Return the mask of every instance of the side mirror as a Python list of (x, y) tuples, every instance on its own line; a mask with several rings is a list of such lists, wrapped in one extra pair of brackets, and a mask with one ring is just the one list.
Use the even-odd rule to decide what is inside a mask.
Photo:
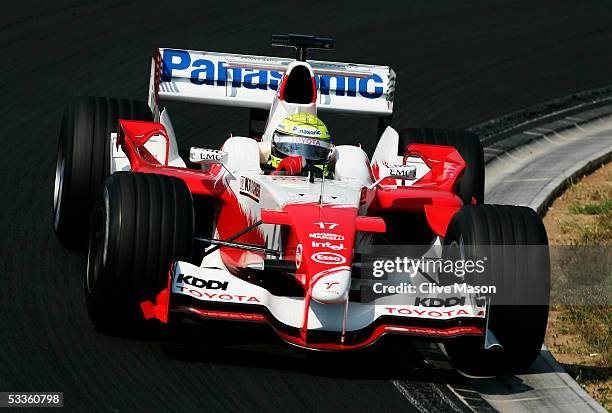
[(226, 165), (228, 158), (228, 153), (223, 151), (193, 147), (191, 147), (189, 157), (190, 162), (202, 164), (219, 164)]

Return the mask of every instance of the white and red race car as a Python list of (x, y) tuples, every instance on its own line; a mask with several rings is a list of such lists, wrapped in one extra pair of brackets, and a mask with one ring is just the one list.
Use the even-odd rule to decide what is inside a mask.
[[(63, 246), (89, 249), (84, 291), (91, 320), (102, 332), (153, 320), (163, 323), (208, 319), (267, 323), (282, 340), (302, 348), (320, 350), (351, 350), (371, 345), (386, 333), (442, 342), (453, 363), (464, 370), (495, 372), (528, 367), (540, 351), (547, 320), (548, 280), (548, 253), (524, 251), (520, 246), (547, 246), (546, 233), (536, 213), (526, 208), (483, 204), (484, 164), (481, 143), (468, 132), (415, 128), (398, 131), (387, 125), (392, 114), (395, 75), (391, 67), (305, 60), (307, 48), (331, 48), (333, 41), (306, 35), (272, 36), (275, 43), (297, 48), (297, 59), (291, 59), (158, 48), (152, 61), (148, 104), (111, 98), (82, 98), (67, 108), (61, 127), (54, 190), (53, 227)], [(382, 132), (371, 158), (359, 146), (337, 145), (329, 152), (327, 176), (312, 167), (302, 176), (271, 175), (265, 172), (275, 125), (289, 114), (339, 112), (379, 117)], [(268, 111), (266, 126), (259, 133), (252, 127), (252, 136), (230, 136), (219, 150), (191, 147), (188, 160), (181, 156), (168, 111), (157, 105), (163, 99), (236, 106)], [(494, 285), (503, 286), (510, 297), (546, 297), (538, 301), (516, 306), (472, 285), (468, 276), (449, 275), (440, 269), (424, 272), (417, 260), (484, 258), (481, 246), (508, 246), (488, 270)], [(402, 245), (418, 246), (403, 250)]]

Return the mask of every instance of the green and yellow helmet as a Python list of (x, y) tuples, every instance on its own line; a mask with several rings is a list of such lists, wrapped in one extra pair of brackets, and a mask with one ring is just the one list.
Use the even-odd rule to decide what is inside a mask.
[(323, 164), (326, 160), (331, 147), (331, 136), (326, 126), (317, 116), (307, 113), (297, 113), (284, 118), (277, 126), (273, 135), (270, 160), (273, 167), (277, 167), (281, 160), (289, 156), (300, 156), (304, 157), (306, 161), (316, 164)]

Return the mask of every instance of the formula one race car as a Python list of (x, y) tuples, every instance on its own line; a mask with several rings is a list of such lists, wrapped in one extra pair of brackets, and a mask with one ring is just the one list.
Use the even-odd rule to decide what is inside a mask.
[[(533, 362), (542, 345), (548, 314), (549, 276), (546, 231), (535, 212), (524, 207), (484, 205), (484, 166), (482, 146), (475, 135), (463, 131), (411, 128), (398, 132), (390, 126), (396, 75), (390, 67), (305, 60), (308, 48), (332, 49), (332, 39), (300, 35), (273, 36), (273, 44), (296, 47), (296, 59), (165, 49), (158, 49), (152, 61), (148, 104), (111, 98), (83, 98), (68, 106), (61, 125), (55, 178), (53, 219), (55, 232), (64, 247), (89, 249), (84, 291), (91, 321), (101, 332), (155, 320), (164, 324), (207, 319), (267, 323), (282, 340), (298, 347), (316, 350), (351, 350), (369, 346), (386, 334), (444, 343), (445, 351), (457, 368), (482, 374), (526, 368)], [(359, 146), (341, 145), (327, 147), (324, 167), (306, 164), (302, 174), (289, 175), (267, 169), (275, 126), (288, 115), (326, 111), (378, 117), (381, 133), (371, 159)], [(262, 116), (252, 116), (250, 137), (230, 136), (219, 150), (191, 147), (188, 157), (179, 149), (168, 111), (157, 106), (160, 99), (246, 107), (256, 114), (267, 111), (266, 128), (256, 130)], [(490, 287), (478, 284), (474, 277), (440, 267), (425, 271), (422, 263), (465, 260), (486, 261)], [(504, 288), (504, 297), (493, 292)]]

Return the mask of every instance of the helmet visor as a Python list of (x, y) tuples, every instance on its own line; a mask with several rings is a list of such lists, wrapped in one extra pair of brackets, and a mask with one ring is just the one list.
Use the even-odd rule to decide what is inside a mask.
[(288, 156), (301, 156), (310, 161), (326, 161), (331, 145), (329, 142), (314, 138), (297, 136), (286, 135), (275, 133), (273, 137), (273, 149), (278, 153), (275, 155)]

